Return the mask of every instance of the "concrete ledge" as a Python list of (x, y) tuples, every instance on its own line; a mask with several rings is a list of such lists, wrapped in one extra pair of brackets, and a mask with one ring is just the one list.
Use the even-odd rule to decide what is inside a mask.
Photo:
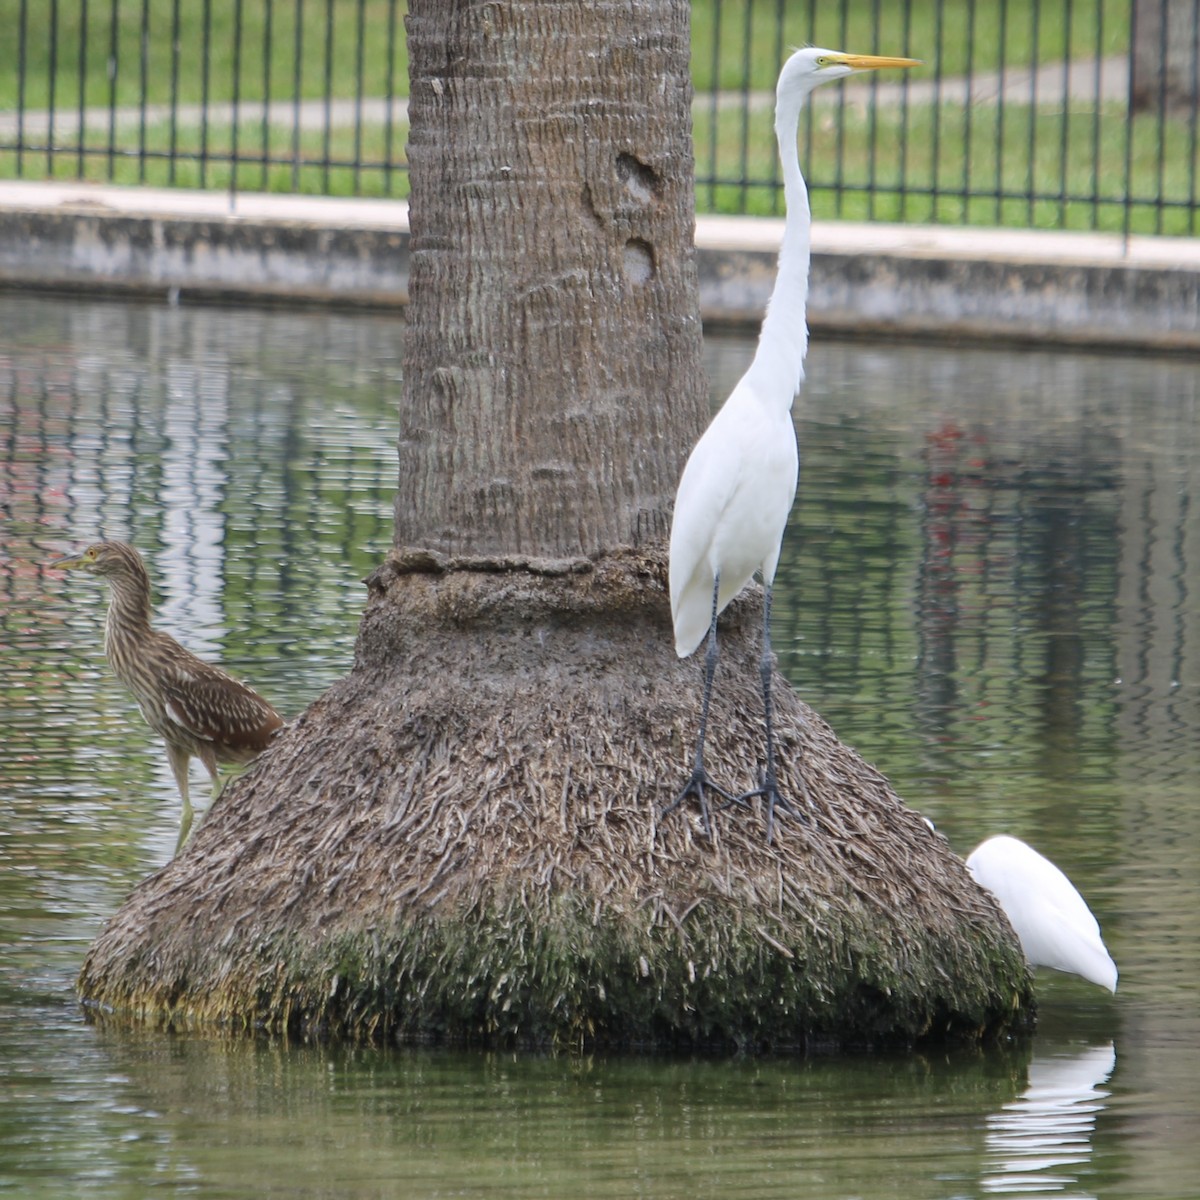
[[(1118, 236), (899, 225), (862, 225), (816, 222), (814, 226), (809, 311), (811, 327), (842, 333), (1037, 343), (1190, 352), (1200, 352), (1200, 243), (1189, 239), (1122, 238)], [(696, 227), (702, 303), (705, 320), (756, 321), (770, 294), (783, 221), (703, 217)]]
[[(406, 304), (408, 280), (408, 220), (404, 203), (245, 194), (114, 188), (101, 185), (0, 184), (0, 287), (80, 292), (116, 292), (190, 299), (384, 306)], [(973, 339), (1200, 352), (1200, 244), (1187, 240), (931, 227), (816, 223), (809, 312), (811, 327), (845, 333), (944, 339)], [(751, 325), (758, 321), (770, 292), (783, 224), (780, 220), (706, 217), (697, 220), (696, 240), (703, 318), (712, 324)]]
[(76, 292), (115, 292), (183, 298), (383, 306), (407, 303), (408, 229), (406, 204), (242, 195), (231, 206), (229, 194), (71, 185), (0, 184), (0, 286)]

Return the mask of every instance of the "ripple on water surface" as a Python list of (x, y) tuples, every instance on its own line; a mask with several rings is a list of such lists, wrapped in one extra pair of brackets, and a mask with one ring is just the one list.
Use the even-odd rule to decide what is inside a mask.
[[(1200, 468), (1195, 364), (1124, 358), (816, 343), (796, 413), (803, 473), (776, 589), (774, 642), (790, 682), (964, 852), (991, 832), (1014, 832), (1061, 864), (1094, 907), (1122, 974), (1116, 998), (1048, 972), (1038, 979), (1042, 1029), (1032, 1044), (956, 1054), (785, 1062), (635, 1060), (331, 1048), (93, 1028), (75, 1007), (70, 986), (87, 942), (132, 885), (170, 855), (180, 803), (160, 748), (102, 662), (103, 587), (45, 571), (46, 558), (100, 533), (134, 540), (149, 561), (161, 625), (295, 714), (349, 668), (367, 574), (390, 546), (402, 329), (392, 316), (175, 308), (0, 297), (0, 499), (6, 524), (0, 559), (4, 700), (0, 713), (0, 939), (0, 1059), (8, 1086), (0, 1099), (0, 1187), (22, 1195), (346, 1196), (948, 1197), (1040, 1193), (1066, 1196), (1181, 1197), (1200, 1176), (1194, 1121), (1199, 1058), (1200, 742), (1200, 552), (1191, 515)], [(710, 337), (706, 351), (716, 402), (747, 362), (752, 342)]]

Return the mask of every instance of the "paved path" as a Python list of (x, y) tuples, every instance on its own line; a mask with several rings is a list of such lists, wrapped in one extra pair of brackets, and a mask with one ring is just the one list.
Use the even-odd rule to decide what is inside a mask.
[[(363, 125), (383, 125), (388, 118), (389, 105), (387, 99), (365, 98), (361, 102), (344, 99), (301, 101), (298, 105), (286, 100), (241, 102), (237, 107), (239, 124), (243, 131), (267, 120), (273, 131), (290, 131), (298, 125), (302, 131), (321, 131), (327, 128), (353, 128), (360, 119)], [(154, 104), (142, 109), (136, 106), (84, 109), (82, 124), (87, 132), (107, 133), (110, 127), (121, 132), (140, 129), (143, 119), (147, 126), (166, 126), (172, 120), (172, 108), (168, 105)], [(46, 138), (50, 131), (50, 113), (45, 110), (27, 110), (21, 123), (14, 112), (0, 112), (0, 137), (15, 140), (20, 123), (25, 140)], [(80, 124), (80, 111), (60, 108), (54, 111), (53, 130), (56, 139), (77, 139)], [(205, 109), (199, 104), (180, 104), (174, 110), (175, 123), (181, 128), (198, 129), (205, 119)], [(233, 122), (234, 108), (232, 102), (211, 102), (207, 107), (207, 122), (214, 126), (228, 126)], [(396, 98), (390, 104), (392, 120), (397, 124), (407, 122), (407, 99)]]
[[(1036, 69), (1020, 67), (941, 79), (914, 77), (897, 83), (880, 78), (814, 93), (812, 102), (816, 108), (866, 104), (919, 106), (934, 103), (970, 105), (1062, 104), (1065, 96), (1075, 111), (1082, 105), (1124, 100), (1128, 93), (1128, 57), (1121, 55), (1044, 64)], [(261, 126), (265, 119), (274, 132), (308, 131), (385, 124), (389, 115), (397, 126), (407, 122), (407, 99), (364, 98), (360, 101), (346, 99), (262, 102), (249, 101), (238, 104), (238, 119), (248, 138), (255, 136), (247, 127)], [(136, 106), (84, 109), (82, 123), (87, 133), (127, 132), (148, 125), (166, 125), (173, 119), (170, 105), (153, 104), (143, 110)], [(693, 105), (697, 112), (771, 108), (775, 98), (770, 91), (725, 91), (697, 95)], [(47, 139), (51, 128), (49, 111), (28, 109), (20, 121), (15, 112), (0, 112), (0, 139), (15, 140), (20, 127), (24, 141)], [(78, 109), (58, 108), (53, 113), (54, 141), (77, 139), (81, 122)], [(199, 128), (206, 113), (200, 104), (177, 105), (173, 117), (180, 128)], [(234, 106), (228, 102), (209, 103), (206, 116), (210, 125), (227, 126), (233, 122)]]

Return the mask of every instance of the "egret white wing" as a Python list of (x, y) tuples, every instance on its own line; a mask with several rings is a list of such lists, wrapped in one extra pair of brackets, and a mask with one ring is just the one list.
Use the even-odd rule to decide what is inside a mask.
[(669, 553), (670, 596), (677, 652), (681, 658), (691, 654), (703, 639), (710, 623), (714, 572), (712, 564), (713, 539), (721, 517), (737, 485), (733, 474), (722, 469), (723, 443), (718, 414), (693, 449), (682, 474), (677, 491), (672, 522)]
[(670, 546), (671, 597), (678, 655), (683, 657), (695, 651), (710, 625), (714, 574), (719, 564), (721, 582), (718, 609), (722, 611), (760, 568), (773, 575), (782, 535), (796, 490), (797, 448), (790, 410), (774, 411), (761, 403), (744, 380), (740, 382), (694, 448), (683, 473), (677, 494)]
[(1077, 889), (1056, 865), (1019, 839), (1002, 835), (987, 839), (967, 858), (967, 865), (979, 884), (993, 893), (1017, 934), (1028, 962), (1078, 975), (1114, 992), (1117, 981), (1117, 968), (1104, 945), (1096, 919)]

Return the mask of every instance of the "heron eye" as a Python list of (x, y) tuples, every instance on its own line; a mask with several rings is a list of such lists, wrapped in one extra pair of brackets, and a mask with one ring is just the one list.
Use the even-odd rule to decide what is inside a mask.
[(819, 56), (815, 59), (817, 67), (824, 67), (830, 65), (830, 59), (826, 56)]

